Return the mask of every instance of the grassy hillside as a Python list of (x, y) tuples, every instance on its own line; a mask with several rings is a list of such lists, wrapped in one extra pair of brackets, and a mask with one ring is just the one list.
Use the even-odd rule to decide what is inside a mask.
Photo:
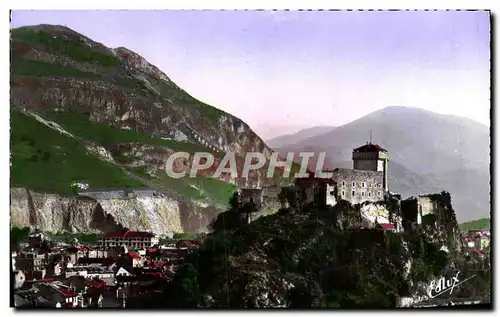
[[(47, 126), (19, 110), (12, 110), (12, 152), (11, 185), (28, 187), (38, 191), (63, 194), (71, 194), (70, 183), (79, 180), (88, 180), (92, 188), (141, 187), (154, 187), (159, 190), (169, 189), (188, 199), (195, 199), (225, 205), (234, 190), (234, 185), (208, 177), (173, 179), (159, 172), (153, 175), (145, 173), (157, 170), (162, 163), (162, 157), (156, 156), (155, 149), (159, 149), (158, 153), (165, 153), (164, 147), (174, 151), (193, 152), (214, 152), (199, 143), (165, 140), (157, 136), (171, 135), (182, 130), (176, 126), (180, 120), (208, 140), (222, 140), (223, 148), (232, 150), (240, 156), (257, 145), (261, 151), (265, 147), (261, 141), (248, 127), (243, 141), (233, 132), (240, 126), (247, 126), (240, 120), (198, 100), (179, 87), (153, 65), (146, 63), (141, 56), (125, 48), (110, 49), (64, 26), (50, 25), (39, 25), (11, 30), (11, 108), (21, 107), (59, 125), (75, 137), (67, 136)], [(138, 143), (150, 145), (152, 159), (146, 162), (138, 151), (127, 157), (119, 157), (113, 150), (118, 143)], [(114, 157), (116, 164), (104, 162), (101, 158), (86, 150), (88, 140), (107, 149)], [(231, 119), (232, 125), (222, 126), (219, 119)], [(134, 130), (120, 129), (125, 124)]]
[(167, 147), (176, 151), (184, 151), (189, 153), (200, 152), (213, 152), (208, 148), (200, 144), (189, 142), (180, 142), (172, 140), (166, 140), (154, 137), (148, 134), (143, 133), (131, 130), (126, 130), (116, 127), (91, 121), (88, 114), (65, 112), (43, 112), (42, 115), (45, 119), (56, 122), (60, 125), (67, 131), (83, 139), (95, 142), (105, 147), (118, 143), (135, 142)]
[(81, 142), (68, 136), (64, 135), (16, 109), (11, 109), (11, 153), (12, 157), (11, 178), (11, 186), (24, 186), (37, 191), (64, 194), (71, 194), (71, 184), (78, 180), (88, 180), (92, 187), (103, 188), (131, 188), (144, 187), (144, 185), (128, 178), (120, 168), (110, 163), (104, 162), (94, 155), (88, 152)]
[(459, 225), (461, 231), (473, 230), (484, 229), (489, 229), (490, 227), (490, 219), (486, 218), (482, 218), (477, 220), (466, 222)]
[[(12, 150), (12, 170), (11, 185), (28, 187), (38, 191), (63, 194), (71, 194), (70, 184), (78, 180), (88, 180), (91, 187), (99, 188), (144, 187), (145, 185), (129, 178), (120, 167), (103, 161), (86, 150), (82, 142), (86, 140), (95, 142), (105, 147), (119, 142), (137, 142), (168, 147), (174, 150), (192, 153), (196, 151), (210, 151), (206, 147), (194, 143), (165, 140), (134, 131), (124, 130), (104, 124), (92, 122), (84, 114), (48, 112), (42, 114), (45, 119), (53, 121), (59, 124), (67, 131), (74, 135), (76, 139), (72, 138), (46, 126), (35, 119), (17, 109), (11, 109), (11, 116), (12, 134), (11, 138)], [(168, 188), (187, 198), (202, 200), (207, 200), (221, 204), (225, 204), (236, 187), (228, 183), (207, 177), (188, 178), (179, 180), (170, 178), (166, 175), (158, 175), (158, 177), (149, 177), (141, 167), (128, 169), (139, 176), (147, 178), (157, 184)]]

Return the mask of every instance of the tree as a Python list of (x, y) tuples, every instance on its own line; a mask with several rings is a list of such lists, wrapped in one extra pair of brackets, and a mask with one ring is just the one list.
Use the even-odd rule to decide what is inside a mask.
[(248, 210), (252, 210), (248, 207), (240, 207), (239, 193), (235, 192), (229, 199), (229, 203), (228, 210), (218, 215), (218, 217), (210, 224), (209, 228), (214, 232), (235, 228), (239, 226), (241, 222), (240, 220), (243, 213)]
[(169, 301), (172, 306), (176, 308), (193, 308), (198, 307), (199, 299), (200, 298), (198, 280), (198, 272), (192, 263), (188, 263), (181, 265), (174, 278), (169, 289), (171, 294), (169, 294), (170, 299)]
[(14, 248), (18, 248), (19, 244), (20, 243), (28, 237), (30, 233), (30, 228), (28, 227), (20, 228), (15, 227), (11, 228), (11, 247)]

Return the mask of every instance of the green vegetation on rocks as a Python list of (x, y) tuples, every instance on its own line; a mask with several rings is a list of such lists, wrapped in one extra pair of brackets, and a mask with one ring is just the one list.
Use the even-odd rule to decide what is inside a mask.
[(472, 221), (463, 223), (459, 225), (461, 232), (465, 232), (469, 230), (475, 230), (490, 229), (490, 219), (486, 218), (476, 220)]
[(55, 241), (64, 243), (71, 244), (76, 240), (78, 243), (82, 244), (91, 245), (95, 245), (99, 244), (101, 239), (103, 235), (99, 233), (83, 233), (59, 232), (54, 233), (50, 232), (46, 232), (45, 235)]
[[(425, 281), (441, 272), (449, 259), (437, 246), (429, 242), (423, 232), (413, 232), (410, 237), (404, 233), (395, 233), (377, 229), (340, 229), (338, 216), (346, 206), (339, 205), (329, 208), (318, 208), (308, 204), (301, 209), (283, 209), (274, 215), (263, 217), (249, 224), (237, 220), (243, 211), (237, 202), (232, 198), (230, 209), (219, 216), (212, 227), (214, 231), (201, 245), (198, 253), (191, 254), (176, 276), (168, 293), (175, 307), (247, 308), (256, 307), (287, 307), (291, 308), (308, 307), (373, 308), (394, 307), (396, 296), (410, 296), (410, 279)], [(406, 278), (406, 265), (412, 259), (416, 265)]]
[(21, 58), (16, 59), (12, 60), (11, 69), (11, 75), (30, 76), (41, 76), (62, 77), (89, 78), (96, 79), (100, 79), (101, 75), (89, 72), (85, 72), (75, 68), (40, 61)]
[(30, 229), (31, 228), (27, 227), (22, 228), (14, 227), (10, 229), (10, 244), (11, 248), (17, 248), (19, 244), (19, 243), (26, 242), (30, 233)]
[(66, 195), (72, 195), (71, 186), (73, 182), (84, 179), (88, 181), (91, 186), (97, 188), (135, 188), (144, 187), (144, 185), (127, 177), (122, 169), (112, 164), (103, 161), (93, 154), (88, 152), (81, 142), (47, 126), (19, 110), (11, 109), (11, 156), (12, 161), (11, 172), (11, 187), (27, 187), (39, 192), (56, 193)]
[(74, 38), (68, 38), (53, 36), (43, 30), (36, 31), (28, 27), (24, 27), (22, 28), (18, 28), (11, 31), (11, 37), (12, 39), (45, 46), (51, 53), (69, 57), (77, 61), (92, 63), (104, 66), (113, 66), (118, 65), (121, 63), (120, 59), (110, 53), (106, 54), (98, 51), (80, 39)]
[(172, 140), (167, 140), (152, 136), (148, 134), (132, 130), (125, 129), (121, 129), (117, 127), (102, 123), (92, 121), (89, 114), (73, 112), (57, 112), (43, 112), (42, 116), (48, 120), (54, 121), (60, 125), (66, 130), (74, 135), (86, 140), (95, 142), (106, 148), (114, 144), (121, 143), (130, 143), (134, 142), (162, 146), (169, 148), (176, 151), (184, 151), (189, 153), (200, 152), (211, 152), (211, 150), (199, 144), (188, 142), (183, 142)]

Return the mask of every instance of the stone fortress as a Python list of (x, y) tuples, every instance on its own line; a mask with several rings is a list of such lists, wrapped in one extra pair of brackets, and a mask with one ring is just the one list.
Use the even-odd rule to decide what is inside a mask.
[[(314, 200), (313, 192), (317, 192), (318, 186), (325, 190), (323, 199), (327, 205), (335, 205), (340, 199), (348, 201), (352, 204), (359, 204), (367, 201), (374, 202), (383, 201), (388, 191), (388, 177), (387, 173), (389, 156), (387, 151), (378, 145), (366, 142), (368, 143), (353, 150), (353, 169), (339, 168), (332, 171), (333, 175), (332, 179), (318, 178), (311, 175), (306, 178), (296, 178), (291, 186), (304, 188), (308, 193), (305, 198), (307, 203)], [(239, 191), (241, 199), (243, 203), (252, 201), (257, 204), (257, 208), (263, 208), (271, 203), (274, 204), (277, 199), (282, 187), (276, 186), (258, 188), (244, 188)]]
[(337, 194), (335, 198), (339, 198), (348, 201), (352, 204), (358, 204), (367, 201), (382, 201), (389, 190), (388, 187), (388, 166), (389, 156), (387, 151), (378, 145), (374, 144), (370, 142), (353, 150), (353, 169), (338, 168), (333, 171), (333, 180), (336, 186)]
[[(401, 226), (400, 221), (392, 219), (384, 205), (389, 196), (388, 175), (388, 166), (389, 156), (388, 151), (378, 145), (368, 141), (365, 145), (354, 149), (352, 155), (353, 169), (339, 168), (329, 171), (334, 175), (330, 178), (319, 178), (314, 175), (304, 178), (296, 178), (290, 188), (297, 190), (303, 203), (310, 203), (314, 202), (321, 205), (335, 206), (341, 200), (349, 201), (352, 205), (361, 204), (361, 213), (364, 219), (371, 223), (388, 224), (393, 224), (398, 231)], [(284, 207), (278, 196), (283, 187), (272, 186), (259, 188), (244, 188), (239, 190), (240, 199), (243, 204), (252, 202), (256, 204), (258, 211), (269, 207), (275, 210)]]

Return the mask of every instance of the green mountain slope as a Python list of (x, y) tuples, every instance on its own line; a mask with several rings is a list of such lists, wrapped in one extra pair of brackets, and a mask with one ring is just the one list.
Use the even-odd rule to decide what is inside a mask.
[[(212, 152), (218, 161), (227, 152), (236, 153), (239, 168), (246, 153), (258, 151), (270, 155), (271, 151), (246, 123), (228, 113), (199, 101), (172, 82), (164, 73), (137, 54), (125, 48), (111, 49), (63, 26), (51, 25), (38, 25), (11, 30), (11, 84), (12, 168), (11, 186), (21, 186), (48, 193), (71, 194), (70, 183), (79, 180), (87, 180), (92, 189), (110, 189), (122, 187), (145, 187), (154, 188), (179, 199), (195, 200), (224, 207), (237, 184), (244, 186), (279, 182), (280, 170), (274, 180), (262, 179), (266, 173), (251, 172), (247, 181), (226, 176), (218, 179), (211, 177), (215, 169), (201, 173), (195, 178), (172, 179), (165, 174), (165, 161), (173, 152)], [(189, 172), (191, 162), (178, 162), (177, 167)]]
[(94, 186), (98, 188), (111, 187), (121, 188), (144, 187), (141, 183), (131, 179), (118, 167), (102, 160), (93, 154), (88, 152), (84, 145), (78, 140), (63, 134), (49, 127), (16, 109), (11, 109), (11, 154), (12, 158), (11, 175), (11, 186), (24, 186), (37, 191), (64, 194), (71, 194), (71, 185), (74, 181), (87, 180)]

